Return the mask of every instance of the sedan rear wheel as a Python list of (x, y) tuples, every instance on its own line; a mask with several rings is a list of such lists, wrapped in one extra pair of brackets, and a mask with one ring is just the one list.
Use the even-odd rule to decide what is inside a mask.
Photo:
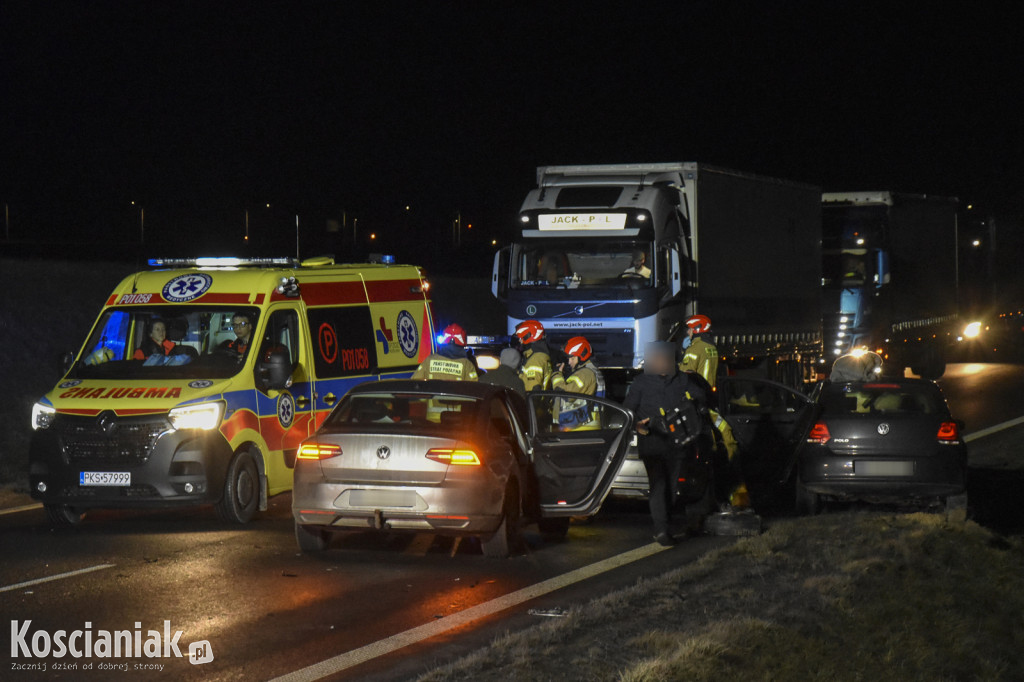
[(797, 514), (811, 516), (820, 514), (822, 510), (822, 501), (820, 495), (810, 491), (804, 486), (803, 482), (798, 479), (796, 483), (795, 504)]
[(320, 526), (300, 524), (296, 522), (294, 526), (296, 540), (299, 547), (302, 552), (319, 552), (325, 550), (329, 543), (329, 536), (328, 531), (323, 530)]
[(511, 554), (518, 544), (520, 536), (520, 504), (518, 488), (511, 484), (506, 491), (503, 507), (503, 513), (501, 523), (493, 535), (487, 538), (481, 538), (481, 545), (484, 556), (494, 558), (506, 558)]

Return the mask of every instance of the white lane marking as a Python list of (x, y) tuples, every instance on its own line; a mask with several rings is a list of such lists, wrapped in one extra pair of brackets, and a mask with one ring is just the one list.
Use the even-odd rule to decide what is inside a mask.
[(27, 505), (4, 509), (0, 509), (0, 515), (12, 514), (27, 511), (43, 508), (41, 503), (35, 503)]
[(646, 545), (551, 578), (445, 617), (375, 642), (274, 679), (272, 682), (308, 682), (332, 675), (373, 659), (530, 600), (589, 578), (654, 555), (669, 548), (654, 543)]
[(993, 434), (998, 432), (1024, 423), (1024, 415), (966, 435), (963, 442), (970, 442)]
[(46, 577), (22, 582), (10, 585), (0, 587), (0, 592), (6, 592), (47, 582), (63, 579), (96, 571), (114, 567), (114, 564), (103, 564)]

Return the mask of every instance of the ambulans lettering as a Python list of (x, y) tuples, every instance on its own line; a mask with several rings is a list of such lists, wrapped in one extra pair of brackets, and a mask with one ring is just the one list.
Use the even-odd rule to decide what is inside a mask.
[(139, 387), (135, 388), (127, 387), (112, 388), (100, 387), (95, 388), (82, 386), (73, 388), (60, 394), (59, 398), (94, 399), (141, 398), (179, 398), (181, 394), (181, 387), (161, 387), (153, 388)]
[(153, 294), (147, 293), (145, 294), (124, 294), (117, 303), (123, 305), (136, 304), (149, 304), (153, 297)]

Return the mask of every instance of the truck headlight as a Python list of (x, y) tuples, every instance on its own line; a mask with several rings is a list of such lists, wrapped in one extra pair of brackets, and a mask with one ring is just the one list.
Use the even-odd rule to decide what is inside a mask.
[(57, 411), (51, 406), (38, 402), (33, 405), (31, 417), (31, 425), (33, 430), (45, 429), (50, 426)]
[(212, 402), (177, 407), (169, 410), (168, 417), (175, 430), (197, 429), (202, 430), (211, 430), (218, 427), (223, 416), (224, 404), (220, 402)]

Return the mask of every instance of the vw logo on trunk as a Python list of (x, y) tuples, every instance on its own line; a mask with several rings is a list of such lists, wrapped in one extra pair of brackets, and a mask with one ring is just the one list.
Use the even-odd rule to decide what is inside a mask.
[(576, 315), (581, 315), (583, 314), (585, 309), (583, 305), (578, 305), (573, 308)]
[(890, 426), (886, 423), (878, 424), (877, 431), (880, 435), (884, 435), (888, 434), (890, 430)]
[(376, 454), (379, 459), (384, 460), (388, 459), (390, 457), (391, 451), (389, 447), (384, 444), (377, 449)]

